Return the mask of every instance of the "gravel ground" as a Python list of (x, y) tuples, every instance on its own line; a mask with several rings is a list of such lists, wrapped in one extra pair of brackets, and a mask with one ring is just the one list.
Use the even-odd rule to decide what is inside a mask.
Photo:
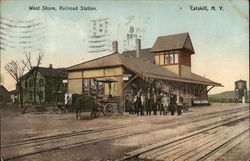
[[(130, 115), (126, 113), (122, 116), (103, 117), (103, 116), (96, 119), (89, 119), (89, 113), (84, 113), (82, 120), (75, 120), (75, 115), (71, 113), (63, 114), (54, 114), (49, 111), (45, 112), (30, 112), (25, 114), (21, 114), (21, 109), (17, 107), (1, 107), (1, 145), (5, 145), (11, 143), (21, 140), (45, 136), (55, 135), (65, 133), (76, 132), (84, 130), (90, 130), (109, 127), (117, 126), (146, 121), (163, 120), (169, 120), (169, 121), (199, 114), (222, 111), (223, 110), (238, 108), (245, 106), (247, 106), (242, 104), (231, 104), (222, 106), (216, 105), (190, 108), (191, 112), (185, 113), (181, 116), (142, 116)], [(198, 126), (206, 126), (218, 120), (205, 120), (198, 123), (194, 123), (187, 126), (181, 126), (140, 134), (124, 137), (119, 139), (109, 140), (94, 144), (66, 149), (47, 152), (39, 154), (18, 159), (16, 160), (46, 160), (58, 160), (62, 161), (71, 160), (113, 160), (123, 156), (125, 152), (128, 152), (134, 149), (160, 141), (178, 136), (196, 130)], [(249, 141), (243, 145), (242, 144), (241, 148), (235, 149), (237, 155), (237, 150), (243, 152), (244, 147), (249, 146)], [(237, 160), (234, 155), (229, 155), (230, 153), (226, 157), (232, 158)], [(248, 152), (243, 154), (249, 154)], [(135, 129), (139, 127), (134, 127)]]

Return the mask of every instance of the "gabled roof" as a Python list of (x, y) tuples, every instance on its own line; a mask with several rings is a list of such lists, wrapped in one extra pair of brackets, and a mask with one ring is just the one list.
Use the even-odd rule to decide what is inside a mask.
[[(150, 52), (151, 48), (144, 48), (146, 49), (141, 49), (141, 54), (140, 52), (139, 58), (145, 61), (152, 63), (154, 63), (154, 54)], [(136, 50), (132, 50), (128, 51), (124, 51), (122, 54), (127, 57), (136, 57)]]
[(84, 62), (67, 68), (66, 70), (68, 71), (79, 70), (95, 68), (99, 68), (108, 67), (119, 66), (123, 65), (123, 64), (119, 56), (120, 55), (122, 54), (113, 53), (115, 54), (112, 54), (101, 57)]
[(107, 67), (122, 66), (129, 70), (138, 74), (143, 77), (147, 77), (152, 78), (166, 80), (184, 82), (189, 83), (193, 83), (209, 85), (218, 86), (223, 86), (219, 83), (217, 83), (208, 79), (192, 73), (190, 78), (188, 77), (180, 76), (162, 67), (155, 64), (149, 63), (140, 59), (141, 58), (133, 58), (127, 57), (122, 54), (116, 53), (117, 54), (113, 54), (102, 57), (89, 61), (67, 68), (68, 71), (76, 71), (90, 69), (94, 69)]
[(66, 80), (67, 76), (67, 73), (65, 69), (63, 68), (57, 68), (59, 69), (54, 68), (46, 67), (48, 68), (44, 67), (33, 67), (33, 69), (25, 74), (26, 75), (23, 75), (22, 79), (24, 79), (30, 76), (34, 71), (34, 70), (38, 70), (38, 71), (43, 77), (50, 78), (57, 78), (55, 77), (59, 78), (57, 77), (65, 78)]
[(189, 33), (179, 33), (181, 34), (176, 34), (172, 35), (162, 36), (158, 37), (151, 50), (151, 52), (171, 51), (172, 50), (185, 49), (189, 50), (193, 55), (194, 53), (194, 51), (191, 40), (189, 36)]
[(62, 77), (67, 78), (67, 74), (66, 70), (62, 68), (58, 68), (57, 70), (57, 68), (53, 68), (39, 67), (38, 71), (45, 77)]

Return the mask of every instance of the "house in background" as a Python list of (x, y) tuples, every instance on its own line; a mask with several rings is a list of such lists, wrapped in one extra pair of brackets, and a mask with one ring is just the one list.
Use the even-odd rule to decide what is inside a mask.
[(2, 85), (0, 85), (0, 104), (5, 104), (6, 102), (10, 102), (10, 94), (8, 90)]
[(10, 95), (11, 102), (17, 104), (18, 104), (19, 100), (19, 91), (17, 87), (15, 90), (13, 90), (9, 91)]
[(126, 51), (121, 54), (118, 53), (118, 43), (113, 41), (113, 47), (114, 53), (109, 55), (92, 60), (79, 64), (67, 68), (68, 74), (68, 91), (72, 93), (89, 94), (96, 91), (94, 81), (94, 79), (101, 78), (108, 78), (116, 81), (110, 89), (107, 85), (98, 85), (98, 89), (106, 96), (109, 92), (114, 96), (123, 97), (127, 95), (135, 95), (141, 89), (147, 89), (147, 92), (158, 94), (163, 91), (164, 92), (172, 93), (176, 95), (181, 95), (187, 103), (192, 104), (193, 102), (200, 103), (208, 103), (208, 93), (214, 86), (222, 86), (221, 84), (198, 75), (191, 71), (191, 56), (195, 54), (191, 40), (188, 33), (178, 34), (158, 37), (152, 48), (141, 49), (141, 43), (139, 39), (136, 40), (136, 50)]
[[(67, 91), (67, 84), (63, 81), (67, 79), (67, 72), (63, 69), (62, 68), (56, 69), (52, 67), (52, 65), (48, 66), (50, 67), (33, 67), (33, 69), (27, 73), (21, 78), (23, 90), (23, 102), (32, 103), (34, 103), (35, 99), (34, 98), (34, 87), (36, 82), (36, 103), (40, 104), (45, 103), (49, 103), (57, 101), (63, 101), (64, 97), (64, 93)], [(35, 83), (33, 75), (33, 73), (34, 75), (36, 71), (37, 73), (37, 78)]]

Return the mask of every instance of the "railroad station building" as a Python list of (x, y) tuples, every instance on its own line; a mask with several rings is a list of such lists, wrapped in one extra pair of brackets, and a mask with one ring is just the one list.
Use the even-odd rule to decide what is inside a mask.
[[(157, 38), (152, 48), (141, 49), (141, 43), (139, 39), (136, 40), (136, 49), (131, 51), (126, 51), (122, 53), (118, 53), (118, 43), (113, 41), (113, 54), (108, 55), (72, 66), (67, 68), (68, 74), (68, 91), (72, 93), (85, 94), (95, 93), (98, 95), (108, 95), (109, 93), (114, 96), (124, 97), (130, 94), (135, 95), (138, 90), (148, 91), (159, 94), (159, 93), (164, 92), (180, 95), (184, 98), (184, 102), (190, 103), (208, 103), (208, 93), (213, 87), (222, 86), (221, 84), (199, 75), (192, 72), (192, 67), (191, 58), (195, 53), (189, 33), (179, 33), (181, 34), (162, 36)], [(117, 81), (111, 84), (111, 88), (108, 88), (108, 84), (99, 83), (96, 86), (94, 79), (111, 79)]]

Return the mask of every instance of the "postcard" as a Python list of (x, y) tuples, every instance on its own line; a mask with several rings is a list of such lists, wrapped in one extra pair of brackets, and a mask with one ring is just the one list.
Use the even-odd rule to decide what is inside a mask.
[(206, 0), (121, 0), (117, 1), (111, 0), (1, 0), (0, 34), (0, 68), (1, 142), (1, 160), (23, 160), (27, 161), (40, 160), (162, 160), (249, 160), (249, 5), (249, 0), (226, 0), (222, 1)]

